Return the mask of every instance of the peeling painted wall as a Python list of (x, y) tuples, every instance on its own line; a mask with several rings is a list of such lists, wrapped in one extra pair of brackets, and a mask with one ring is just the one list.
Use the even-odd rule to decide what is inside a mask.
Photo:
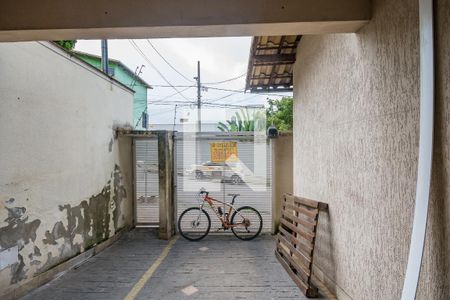
[(30, 42), (26, 43), (0, 43), (0, 253), (0, 260), (3, 259), (0, 271), (0, 295), (88, 249), (113, 235), (124, 226), (131, 225), (133, 216), (131, 181), (131, 141), (126, 138), (115, 138), (114, 127), (132, 123), (133, 94), (127, 89), (53, 45), (49, 43)]
[[(329, 203), (329, 214), (321, 214), (315, 258), (315, 274), (327, 283), (341, 299), (399, 299), (405, 274), (412, 226), (417, 168), (419, 127), (419, 36), (418, 1), (398, 0), (373, 0), (373, 20), (356, 34), (345, 34), (314, 36), (304, 36), (299, 46), (294, 74), (295, 79), (294, 128), (294, 192), (299, 195)], [(424, 258), (417, 299), (450, 299), (450, 266), (450, 210), (449, 189), (450, 157), (449, 153), (450, 75), (450, 0), (437, 0), (437, 81), (436, 126), (432, 192)]]

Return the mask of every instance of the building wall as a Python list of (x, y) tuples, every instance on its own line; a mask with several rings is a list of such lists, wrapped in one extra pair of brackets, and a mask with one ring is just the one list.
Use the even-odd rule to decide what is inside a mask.
[[(141, 115), (145, 111), (147, 104), (147, 86), (143, 85), (139, 80), (134, 80), (133, 74), (131, 74), (126, 70), (120, 66), (116, 64), (115, 67), (115, 73), (114, 78), (131, 88), (135, 91), (134, 95), (133, 116), (133, 125), (137, 129), (143, 129)], [(139, 119), (141, 119), (139, 122), (138, 124)]]
[[(373, 20), (356, 34), (341, 34), (303, 37), (299, 45), (294, 74), (295, 81), (294, 126), (294, 194), (329, 203), (329, 213), (321, 214), (315, 259), (315, 275), (324, 281), (343, 299), (399, 299), (405, 274), (411, 234), (415, 195), (419, 136), (419, 34), (418, 1), (400, 0), (373, 0)], [(437, 69), (436, 127), (432, 190), (425, 251), (418, 295), (418, 299), (449, 299), (450, 201), (448, 196), (450, 167), (449, 142), (450, 44), (449, 40), (450, 0), (437, 0)]]
[[(109, 61), (108, 65), (110, 69), (114, 69), (113, 77), (120, 82), (125, 85), (129, 87), (135, 91), (133, 99), (134, 99), (133, 112), (133, 126), (137, 124), (136, 129), (143, 129), (142, 124), (142, 120), (138, 121), (141, 117), (142, 113), (145, 109), (147, 105), (147, 87), (138, 80), (136, 82), (134, 79), (134, 74), (130, 74), (130, 72), (119, 65), (115, 62)], [(101, 59), (93, 56), (77, 53), (76, 55), (81, 59), (93, 66), (99, 69), (102, 69), (101, 63)]]
[(272, 229), (273, 233), (278, 232), (279, 221), (281, 217), (281, 205), (284, 193), (293, 193), (293, 138), (292, 133), (280, 133), (279, 137), (275, 139), (271, 139), (272, 149), (272, 183), (273, 187), (272, 192), (272, 222), (273, 220)]
[[(131, 125), (132, 120), (133, 93), (128, 89), (50, 43), (27, 42), (23, 43), (0, 43), (0, 215), (0, 296), (100, 242), (107, 239), (126, 226), (132, 224), (133, 214), (132, 204), (131, 141), (124, 138), (115, 138), (114, 129), (119, 126)], [(6, 249), (10, 249), (14, 255), (6, 256)]]

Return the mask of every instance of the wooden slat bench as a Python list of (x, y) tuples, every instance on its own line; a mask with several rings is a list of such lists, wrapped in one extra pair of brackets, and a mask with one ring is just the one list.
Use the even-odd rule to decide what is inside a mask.
[(279, 230), (277, 237), (277, 245), (275, 254), (279, 261), (303, 293), (308, 297), (313, 298), (318, 296), (318, 289), (312, 285), (311, 279), (313, 258), (316, 235), (319, 213), (320, 210), (328, 210), (328, 205), (324, 203), (299, 197), (289, 194), (285, 194), (282, 201), (281, 208), (281, 216)]

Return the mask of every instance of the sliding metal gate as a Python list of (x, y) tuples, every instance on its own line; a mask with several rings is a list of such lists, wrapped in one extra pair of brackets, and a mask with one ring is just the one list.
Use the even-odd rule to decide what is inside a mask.
[(135, 176), (136, 208), (136, 221), (137, 225), (159, 225), (159, 184), (158, 161), (158, 138), (152, 138), (150, 139), (135, 139)]
[[(186, 208), (198, 205), (197, 198), (198, 191), (203, 188), (209, 191), (211, 196), (220, 200), (232, 200), (228, 193), (236, 193), (240, 194), (235, 203), (236, 207), (247, 205), (254, 207), (261, 213), (263, 220), (263, 232), (271, 232), (272, 220), (272, 174), (271, 149), (270, 144), (265, 135), (256, 136), (252, 133), (177, 133), (175, 140), (176, 169), (176, 200), (178, 217)], [(223, 172), (223, 164), (213, 162), (211, 157), (212, 143), (220, 143), (235, 142), (237, 147), (237, 163), (230, 163), (230, 170)], [(213, 211), (207, 208), (212, 220), (211, 233), (221, 227)]]

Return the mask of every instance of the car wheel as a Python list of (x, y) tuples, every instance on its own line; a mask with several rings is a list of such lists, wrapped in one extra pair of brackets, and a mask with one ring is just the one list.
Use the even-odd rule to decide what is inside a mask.
[(232, 185), (233, 184), (237, 184), (241, 183), (241, 178), (237, 175), (233, 175), (231, 178)]
[(199, 180), (203, 178), (203, 173), (200, 171), (196, 171), (195, 174), (195, 178)]

